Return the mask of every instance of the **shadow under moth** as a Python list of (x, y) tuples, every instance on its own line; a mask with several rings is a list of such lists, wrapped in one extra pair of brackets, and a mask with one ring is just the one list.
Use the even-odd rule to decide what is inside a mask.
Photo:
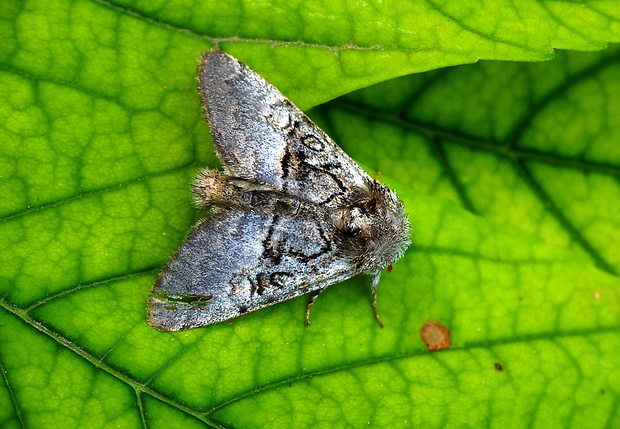
[(213, 51), (202, 54), (198, 72), (198, 89), (211, 133), (215, 150), (223, 166), (223, 171), (206, 169), (199, 173), (193, 184), (193, 193), (198, 207), (211, 207), (209, 215), (196, 226), (157, 279), (149, 300), (148, 322), (155, 328), (166, 331), (177, 331), (213, 324), (308, 293), (314, 293), (306, 312), (307, 324), (311, 307), (320, 292), (330, 285), (360, 274), (371, 274), (372, 303), (376, 318), (381, 326), (376, 303), (376, 293), (381, 271), (401, 257), (409, 245), (410, 228), (403, 204), (392, 190), (372, 179), (317, 126), (274, 87), (247, 66), (226, 53)]

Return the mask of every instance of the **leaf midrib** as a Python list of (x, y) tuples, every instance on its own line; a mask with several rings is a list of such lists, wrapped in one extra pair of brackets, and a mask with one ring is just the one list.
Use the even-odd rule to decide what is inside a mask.
[[(283, 385), (337, 372), (365, 366), (411, 358), (428, 356), (428, 352), (422, 349), (394, 355), (361, 360), (323, 369), (314, 370), (266, 384), (239, 395), (222, 401), (218, 404), (210, 407), (208, 412), (201, 412), (174, 400), (168, 395), (148, 386), (154, 377), (162, 371), (159, 371), (145, 383), (138, 381), (96, 357), (57, 332), (50, 329), (41, 322), (37, 321), (24, 310), (0, 299), (0, 307), (18, 318), (75, 354), (85, 359), (95, 367), (105, 372), (133, 388), (136, 393), (137, 401), (141, 402), (140, 393), (144, 393), (178, 409), (208, 424), (215, 425), (209, 418), (211, 414), (224, 407), (249, 396), (277, 388)], [(511, 339), (501, 339), (471, 343), (464, 346), (453, 346), (448, 350), (439, 353), (445, 353), (476, 349), (487, 349), (500, 346), (511, 345), (536, 341), (555, 341), (559, 339), (613, 333), (617, 333), (617, 327), (607, 327), (578, 330), (557, 331), (530, 335), (526, 335)], [(178, 357), (184, 354), (194, 346), (189, 344)], [(172, 362), (167, 362), (162, 368), (168, 367)]]

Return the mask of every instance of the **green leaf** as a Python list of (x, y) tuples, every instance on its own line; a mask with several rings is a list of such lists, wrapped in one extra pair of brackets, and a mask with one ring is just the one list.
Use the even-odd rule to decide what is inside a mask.
[[(0, 2), (0, 372), (0, 427), (181, 427), (209, 425), (231, 427), (463, 427), (619, 427), (620, 281), (620, 184), (620, 48), (606, 44), (620, 41), (620, 8), (616, 1), (495, 3), (457, 2), (271, 2), (24, 2)], [(372, 314), (367, 278), (356, 278), (328, 289), (314, 305), (311, 326), (304, 326), (305, 296), (216, 326), (179, 333), (161, 333), (146, 325), (146, 300), (155, 277), (201, 215), (192, 206), (189, 184), (200, 167), (217, 166), (195, 88), (195, 68), (201, 51), (216, 47), (230, 52), (256, 69), (304, 109), (349, 94), (310, 112), (355, 160), (395, 189), (405, 202), (413, 226), (411, 250), (382, 280), (378, 300), (385, 329), (379, 329)], [(432, 318), (451, 330), (452, 348), (429, 354), (420, 338), (419, 328)], [(477, 59), (535, 62), (481, 62)]]

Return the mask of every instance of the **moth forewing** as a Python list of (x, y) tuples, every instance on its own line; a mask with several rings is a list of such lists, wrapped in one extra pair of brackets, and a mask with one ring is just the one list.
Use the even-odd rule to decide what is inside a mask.
[(149, 323), (158, 329), (174, 331), (214, 324), (307, 293), (318, 293), (330, 285), (360, 274), (372, 274), (372, 300), (377, 319), (381, 324), (376, 307), (376, 290), (381, 270), (401, 257), (409, 244), (409, 224), (402, 203), (393, 191), (373, 180), (321, 130), (275, 88), (241, 62), (223, 52), (205, 52), (202, 57), (198, 72), (198, 88), (212, 136), (215, 150), (224, 168), (224, 173), (206, 169), (198, 175), (192, 188), (198, 206), (212, 206), (212, 214), (195, 228), (158, 277), (149, 302)]

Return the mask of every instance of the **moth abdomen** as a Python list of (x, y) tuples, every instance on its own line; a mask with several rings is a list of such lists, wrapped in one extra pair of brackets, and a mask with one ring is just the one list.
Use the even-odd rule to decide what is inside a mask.
[(245, 205), (239, 187), (232, 182), (229, 177), (217, 170), (203, 169), (197, 176), (192, 185), (192, 191), (196, 205), (201, 208), (213, 205), (227, 208), (232, 207)]

